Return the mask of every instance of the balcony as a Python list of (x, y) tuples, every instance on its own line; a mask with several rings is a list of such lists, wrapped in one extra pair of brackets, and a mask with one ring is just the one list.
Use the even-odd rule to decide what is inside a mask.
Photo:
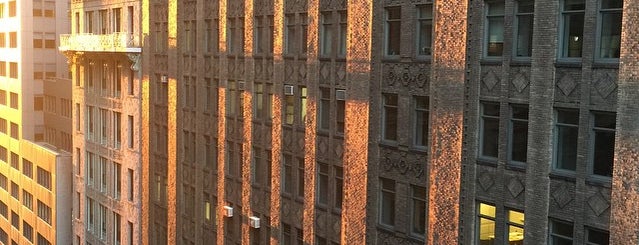
[(99, 35), (90, 33), (66, 34), (60, 35), (60, 43), (59, 50), (64, 52), (65, 51), (100, 52), (116, 52), (137, 53), (141, 52), (140, 42), (138, 37), (135, 35), (130, 35), (129, 33), (117, 32), (119, 33), (103, 34)]

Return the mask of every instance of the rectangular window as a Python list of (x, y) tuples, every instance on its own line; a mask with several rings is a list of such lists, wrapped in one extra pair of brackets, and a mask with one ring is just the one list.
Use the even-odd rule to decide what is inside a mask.
[(6, 163), (8, 163), (8, 152), (6, 148), (2, 146), (0, 146), (0, 161), (2, 161)]
[[(6, 76), (7, 74), (6, 66), (7, 62), (3, 61), (0, 61), (0, 76)], [(4, 102), (3, 104), (7, 102), (1, 101)]]
[(37, 245), (51, 245), (51, 243), (44, 237), (39, 233), (38, 232), (37, 239)]
[(383, 94), (383, 140), (389, 140), (393, 141), (397, 140), (398, 114), (398, 98), (397, 94)]
[(16, 7), (16, 1), (10, 1), (8, 4), (8, 16), (11, 17), (15, 17), (16, 15), (17, 10)]
[(22, 172), (24, 176), (31, 178), (33, 178), (33, 172), (32, 174), (33, 168), (33, 163), (30, 161), (26, 159), (22, 158)]
[(427, 197), (426, 192), (426, 188), (417, 186), (411, 186), (412, 192), (412, 214), (411, 233), (419, 237), (425, 237), (426, 211), (426, 199)]
[(319, 205), (326, 205), (328, 204), (329, 182), (329, 168), (327, 164), (323, 163), (318, 163), (317, 172), (318, 170), (317, 177), (317, 201)]
[(23, 221), (23, 235), (26, 239), (32, 243), (33, 243), (33, 227), (25, 221)]
[(330, 89), (328, 88), (320, 88), (320, 94), (319, 115), (319, 128), (322, 130), (329, 130), (330, 126), (330, 112), (331, 106)]
[(481, 123), (480, 142), (480, 156), (484, 157), (497, 158), (498, 152), (499, 121), (500, 107), (498, 103), (483, 102), (482, 105)]
[(339, 38), (338, 43), (339, 41), (338, 48), (338, 55), (343, 58), (346, 54), (346, 50), (347, 42), (346, 44), (347, 34), (347, 11), (339, 11), (339, 24), (338, 28), (339, 28), (338, 32)]
[(343, 134), (345, 129), (345, 106), (346, 102), (345, 97), (346, 97), (345, 92), (346, 94), (345, 90), (341, 90), (339, 89), (335, 91), (336, 97), (336, 119), (335, 117), (336, 125), (336, 132), (339, 134)]
[(524, 238), (524, 214), (525, 213), (511, 210), (508, 210), (508, 238), (509, 244), (523, 244)]
[(10, 125), (10, 136), (15, 139), (19, 139), (19, 128), (18, 124), (11, 122)]
[(106, 185), (107, 187), (107, 158), (103, 157), (100, 156), (99, 176), (100, 180), (100, 189), (102, 192), (106, 192), (107, 190)]
[(297, 37), (295, 21), (295, 15), (293, 14), (287, 14), (284, 21), (285, 23), (285, 31), (284, 36), (285, 40), (284, 53), (287, 54), (293, 54), (297, 53)]
[(620, 41), (622, 25), (622, 18), (623, 0), (602, 0), (601, 3), (599, 22), (600, 21), (598, 41), (598, 58), (620, 58)]
[(551, 245), (573, 244), (573, 225), (570, 223), (554, 220), (550, 220), (550, 237)]
[(20, 169), (20, 156), (13, 152), (10, 152), (10, 163), (11, 167), (19, 171)]
[(7, 128), (7, 120), (3, 118), (0, 118), (0, 133), (7, 134), (8, 131), (7, 130), (8, 126)]
[(495, 238), (495, 219), (496, 211), (495, 206), (483, 203), (479, 203), (479, 224), (478, 228), (479, 244), (494, 244)]
[(593, 153), (592, 160), (592, 174), (601, 176), (612, 177), (614, 157), (615, 136), (616, 120), (616, 114), (608, 112), (593, 112), (594, 122), (593, 120), (592, 135), (593, 139), (592, 152)]
[(113, 213), (113, 240), (115, 245), (117, 245), (121, 244), (121, 217), (118, 213), (114, 212)]
[(100, 142), (103, 144), (107, 144), (108, 130), (108, 111), (105, 109), (100, 108), (99, 111), (99, 117), (100, 137)]
[(39, 217), (45, 222), (48, 224), (51, 224), (51, 208), (47, 205), (39, 200), (38, 201), (37, 207), (38, 209), (38, 217)]
[(17, 200), (21, 199), (20, 198), (20, 187), (15, 182), (11, 181), (11, 196)]
[(117, 149), (119, 149), (121, 144), (121, 113), (117, 112), (113, 112), (113, 131), (114, 147)]
[(91, 232), (94, 228), (95, 215), (94, 212), (94, 200), (90, 198), (87, 198), (86, 206), (87, 212), (87, 229)]
[(285, 108), (284, 106), (285, 113), (284, 111), (285, 117), (285, 123), (288, 125), (292, 125), (294, 122), (295, 115), (294, 112), (295, 111), (294, 96), (292, 95), (285, 95)]
[(510, 144), (510, 160), (520, 162), (526, 162), (527, 155), (528, 121), (528, 105), (511, 105), (511, 111)]
[(609, 234), (608, 232), (590, 228), (586, 228), (587, 236), (587, 245), (608, 245), (609, 243)]
[(10, 107), (14, 109), (18, 109), (19, 99), (18, 94), (16, 93), (11, 92), (10, 95)]
[(557, 109), (556, 111), (555, 134), (554, 165), (556, 169), (575, 171), (576, 170), (578, 135), (579, 115), (579, 111), (575, 109)]
[(583, 36), (584, 24), (585, 4), (585, 0), (564, 0), (561, 8), (562, 22), (562, 32), (561, 57), (568, 58), (580, 58), (582, 54)]
[(413, 97), (415, 109), (414, 118), (413, 130), (414, 134), (414, 144), (419, 147), (423, 147), (427, 146), (428, 142), (429, 132), (429, 98), (424, 96), (415, 96)]
[(379, 220), (380, 224), (385, 226), (392, 227), (395, 225), (395, 191), (395, 181), (391, 179), (380, 178), (380, 189), (379, 216)]
[(281, 245), (291, 245), (291, 229), (290, 225), (283, 222), (281, 224), (282, 229), (281, 232), (281, 236), (282, 240)]
[(426, 4), (418, 6), (418, 18), (417, 29), (418, 39), (417, 41), (418, 55), (432, 55), (432, 29), (433, 13), (432, 4)]
[(307, 107), (307, 88), (303, 86), (298, 87), (300, 91), (299, 104), (298, 117), (300, 121), (299, 123), (301, 123), (298, 125), (305, 125), (306, 121)]
[(18, 44), (17, 32), (9, 32), (9, 48), (17, 48)]
[(401, 7), (389, 7), (385, 9), (385, 55), (400, 55), (401, 28)]
[(342, 210), (343, 198), (343, 168), (339, 166), (334, 166), (335, 181), (334, 185), (335, 195), (335, 200), (334, 198), (335, 204), (335, 208)]
[(37, 183), (41, 186), (49, 190), (51, 190), (51, 176), (50, 172), (43, 169), (39, 167), (37, 167)]
[(303, 199), (304, 197), (305, 179), (304, 158), (297, 158), (297, 195), (298, 197)]
[(134, 180), (134, 173), (132, 169), (128, 169), (128, 199), (129, 201), (133, 201), (134, 193), (134, 184), (133, 186)]
[(283, 171), (282, 175), (283, 179), (282, 184), (282, 192), (287, 194), (291, 194), (293, 190), (293, 168), (292, 164), (293, 164), (291, 155), (287, 154), (283, 155)]
[(20, 230), (20, 218), (18, 214), (13, 211), (11, 213), (11, 222), (12, 226), (18, 230)]
[(115, 199), (119, 199), (119, 198), (121, 195), (121, 164), (117, 163), (113, 163), (113, 191), (115, 198)]
[(18, 77), (18, 64), (15, 62), (10, 62), (9, 65), (9, 77), (12, 78), (17, 79)]
[(320, 39), (319, 37), (320, 45), (319, 43), (320, 50), (320, 54), (324, 56), (330, 56), (332, 52), (333, 29), (331, 11), (321, 12), (320, 21), (320, 33), (319, 31)]
[(134, 120), (133, 116), (128, 115), (128, 125), (129, 133), (127, 141), (128, 139), (128, 147), (130, 148), (134, 148)]
[(0, 214), (3, 218), (8, 219), (8, 207), (4, 202), (0, 201)]
[(516, 38), (515, 47), (516, 51), (515, 53), (517, 57), (530, 57), (532, 54), (533, 21), (534, 13), (534, 1), (530, 0), (520, 0), (517, 2), (516, 25)]
[(28, 208), (29, 210), (33, 210), (33, 198), (32, 194), (28, 192), (23, 189), (22, 191), (23, 195), (23, 199), (22, 200), (23, 206)]
[(487, 57), (491, 57), (502, 56), (503, 52), (504, 36), (504, 13), (505, 7), (504, 2), (491, 2), (487, 3), (486, 16), (486, 36), (485, 38), (486, 42), (485, 53)]

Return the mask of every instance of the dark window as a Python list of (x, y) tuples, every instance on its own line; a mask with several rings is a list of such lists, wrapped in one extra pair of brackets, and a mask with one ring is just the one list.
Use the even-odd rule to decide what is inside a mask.
[(380, 204), (379, 202), (380, 207), (379, 214), (380, 214), (379, 218), (380, 224), (391, 227), (395, 225), (395, 181), (390, 179), (380, 178)]
[(415, 96), (414, 99), (415, 112), (414, 113), (414, 126), (413, 131), (414, 143), (416, 146), (420, 146), (424, 147), (428, 144), (429, 130), (429, 98), (422, 96)]
[(560, 169), (575, 171), (576, 169), (578, 134), (579, 114), (579, 110), (563, 109), (556, 109), (555, 143), (555, 155), (554, 159), (555, 163), (555, 168)]
[(398, 102), (397, 94), (383, 94), (383, 105), (384, 109), (383, 114), (383, 139), (395, 141), (397, 138)]
[(511, 140), (511, 144), (510, 148), (511, 152), (510, 159), (513, 161), (522, 162), (526, 162), (527, 154), (527, 147), (528, 125), (528, 109), (527, 105), (511, 105), (511, 135), (510, 133)]
[(599, 40), (598, 44), (599, 46), (599, 58), (620, 58), (620, 47), (621, 31), (622, 27), (621, 23), (622, 19), (623, 0), (601, 0), (600, 17)]
[(551, 245), (573, 245), (573, 225), (570, 223), (553, 220), (551, 220), (550, 225), (550, 229)]
[(386, 42), (385, 51), (386, 55), (400, 55), (401, 27), (401, 7), (389, 7), (385, 9), (385, 16), (386, 22), (385, 29), (385, 36)]
[(594, 124), (592, 129), (593, 137), (593, 146), (592, 174), (610, 177), (612, 176), (614, 157), (615, 134), (616, 122), (616, 113), (597, 112), (593, 112), (594, 120)]
[(482, 103), (481, 128), (480, 137), (481, 141), (480, 156), (487, 157), (496, 158), (498, 155), (498, 147), (499, 125), (500, 107), (498, 103), (493, 103), (485, 102)]
[(587, 244), (590, 245), (608, 245), (609, 243), (609, 233), (605, 231), (595, 230), (597, 229), (586, 228), (587, 230)]
[(521, 0), (517, 2), (517, 8), (516, 19), (517, 23), (516, 40), (516, 50), (515, 54), (519, 57), (530, 57), (532, 53), (533, 22), (534, 10), (534, 1), (528, 0)]

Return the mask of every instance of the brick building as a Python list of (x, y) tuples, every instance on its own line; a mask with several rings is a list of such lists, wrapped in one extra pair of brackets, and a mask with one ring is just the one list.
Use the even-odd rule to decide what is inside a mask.
[[(575, 244), (607, 244), (637, 233), (637, 212), (632, 208), (637, 199), (634, 161), (637, 157), (635, 92), (636, 63), (633, 51), (637, 5), (616, 0), (459, 1), (397, 0), (356, 1), (320, 0), (214, 0), (144, 0), (132, 3), (138, 16), (130, 20), (136, 43), (121, 50), (78, 50), (80, 75), (92, 59), (110, 59), (125, 66), (136, 65), (129, 80), (135, 94), (120, 105), (133, 117), (133, 125), (111, 135), (135, 142), (129, 158), (121, 158), (135, 173), (132, 181), (122, 186), (140, 186), (126, 215), (135, 232), (137, 240), (117, 240), (134, 244), (345, 244)], [(72, 8), (76, 25), (87, 25), (87, 4)], [(93, 95), (98, 106), (119, 105), (109, 97), (109, 102)], [(85, 232), (86, 215), (77, 222), (76, 235)], [(86, 238), (93, 244), (113, 244), (116, 240)], [(85, 113), (85, 101), (74, 112)]]

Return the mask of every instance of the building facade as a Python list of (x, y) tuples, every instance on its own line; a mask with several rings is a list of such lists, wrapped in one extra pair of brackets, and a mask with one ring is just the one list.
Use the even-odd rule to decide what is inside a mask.
[(141, 1), (74, 1), (69, 12), (71, 20), (71, 33), (62, 35), (59, 48), (67, 57), (71, 65), (73, 106), (73, 151), (74, 155), (73, 168), (73, 231), (68, 234), (74, 241), (68, 244), (140, 244), (141, 216), (142, 209), (141, 202), (140, 178), (142, 171), (140, 139), (142, 107), (140, 79), (141, 35)]
[[(70, 129), (64, 120), (51, 120), (58, 117), (65, 118), (60, 112), (66, 111), (68, 118), (71, 110), (69, 97), (47, 88), (47, 84), (56, 80), (60, 89), (64, 89), (69, 78), (64, 57), (56, 51), (57, 35), (68, 32), (68, 22), (66, 17), (67, 1), (0, 1), (0, 93), (0, 187), (2, 194), (0, 200), (0, 242), (4, 244), (67, 244), (71, 242), (67, 235), (71, 229), (71, 224), (68, 218), (71, 214), (70, 197), (71, 192), (70, 173), (67, 169), (71, 163), (70, 146)], [(50, 131), (45, 124), (58, 130)]]
[[(79, 244), (524, 244), (619, 244), (636, 231), (636, 166), (636, 75), (635, 24), (638, 4), (615, 0), (457, 1), (399, 0), (357, 1), (233, 0), (145, 0), (141, 1), (83, 1), (72, 5), (73, 33), (61, 49), (73, 54), (75, 175), (77, 217), (74, 229)], [(111, 46), (97, 45), (95, 40), (116, 40)], [(131, 199), (119, 198), (118, 190), (135, 196)], [(126, 182), (123, 169), (129, 168)]]

